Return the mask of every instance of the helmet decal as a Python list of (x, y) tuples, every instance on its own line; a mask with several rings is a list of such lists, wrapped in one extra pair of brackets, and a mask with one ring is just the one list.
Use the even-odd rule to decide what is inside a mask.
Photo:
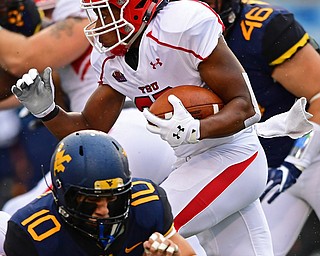
[(54, 176), (58, 175), (57, 174), (57, 172), (64, 172), (65, 170), (64, 162), (65, 164), (65, 162), (69, 163), (72, 159), (70, 155), (68, 154), (65, 155), (65, 150), (63, 150), (64, 143), (60, 143), (58, 147), (57, 152), (55, 156), (54, 167)]
[(115, 178), (113, 179), (103, 180), (95, 181), (94, 185), (94, 189), (113, 189), (124, 186), (124, 184), (123, 179), (119, 178)]

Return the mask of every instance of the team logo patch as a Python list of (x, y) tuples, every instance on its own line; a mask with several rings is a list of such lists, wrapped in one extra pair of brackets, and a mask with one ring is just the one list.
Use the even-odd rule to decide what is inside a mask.
[(112, 76), (119, 82), (126, 82), (127, 80), (125, 77), (120, 71), (117, 70), (113, 72)]

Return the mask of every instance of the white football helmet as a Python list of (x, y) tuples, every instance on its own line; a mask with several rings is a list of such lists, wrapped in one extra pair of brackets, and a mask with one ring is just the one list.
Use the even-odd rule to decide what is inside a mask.
[[(149, 23), (157, 11), (163, 8), (163, 6), (167, 4), (167, 0), (80, 0), (81, 8), (86, 10), (87, 12), (90, 23), (84, 29), (85, 34), (91, 44), (101, 53), (106, 52), (110, 52), (115, 55), (124, 55), (130, 47), (131, 45), (143, 30), (145, 26)], [(118, 42), (110, 47), (104, 47), (99, 41), (99, 36), (114, 31), (116, 32)], [(107, 9), (113, 22), (106, 24), (104, 20), (101, 9)], [(120, 16), (117, 20), (110, 6), (111, 5), (115, 6), (120, 9)], [(96, 27), (97, 20), (101, 23), (101, 27)]]

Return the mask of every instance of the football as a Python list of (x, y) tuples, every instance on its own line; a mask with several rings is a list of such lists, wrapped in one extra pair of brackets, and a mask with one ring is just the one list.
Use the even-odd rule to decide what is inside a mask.
[(214, 92), (209, 89), (197, 86), (191, 85), (184, 85), (176, 87), (167, 90), (157, 98), (155, 102), (150, 106), (150, 112), (159, 117), (165, 119), (170, 119), (173, 113), (173, 109), (172, 105), (168, 102), (168, 96), (172, 94), (178, 97), (181, 101), (190, 114), (196, 119), (200, 120), (209, 116), (215, 114), (221, 110), (224, 106), (223, 102)]

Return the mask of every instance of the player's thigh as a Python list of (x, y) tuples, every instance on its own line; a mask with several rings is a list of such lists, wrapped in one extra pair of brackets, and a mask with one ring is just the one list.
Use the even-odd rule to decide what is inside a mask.
[(267, 223), (262, 210), (259, 200), (256, 200), (255, 202), (228, 217), (210, 229), (203, 232), (197, 235), (201, 244), (205, 250), (208, 256), (214, 255), (225, 256), (271, 256), (273, 255), (272, 251), (271, 238)]
[[(225, 218), (245, 207), (259, 198), (265, 187), (266, 179), (267, 175), (264, 152), (259, 149), (258, 153), (234, 147), (226, 151), (225, 148), (218, 148), (193, 157), (171, 173), (169, 176), (161, 185), (166, 191), (171, 204), (176, 226), (181, 234), (187, 237), (198, 233), (215, 225)], [(251, 156), (255, 158), (248, 165), (244, 164)], [(235, 175), (239, 168), (242, 170), (239, 175)]]

